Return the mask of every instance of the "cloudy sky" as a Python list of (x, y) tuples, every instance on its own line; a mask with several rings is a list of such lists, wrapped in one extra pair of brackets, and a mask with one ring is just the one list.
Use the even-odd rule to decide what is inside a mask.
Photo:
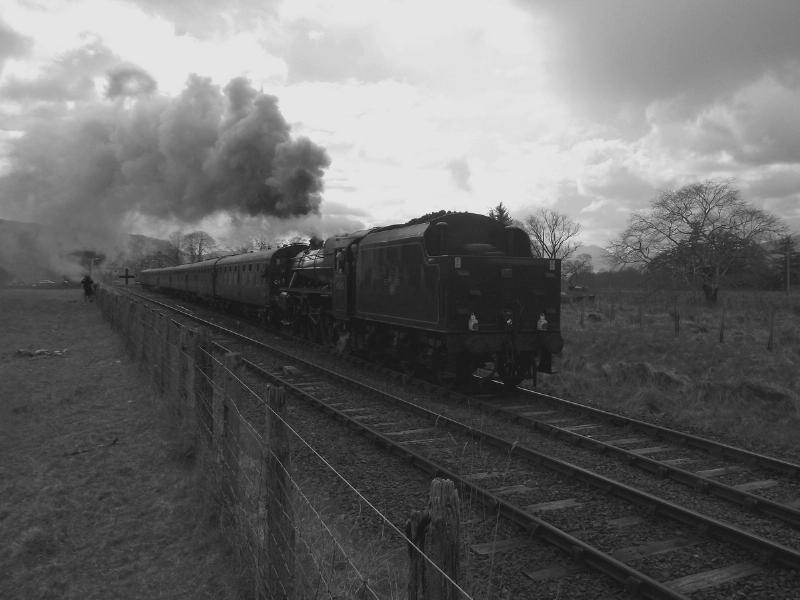
[(0, 218), (49, 221), (76, 227), (117, 227), (159, 235), (176, 226), (201, 226), (222, 236), (261, 230), (329, 233), (403, 221), (438, 208), (486, 213), (501, 200), (519, 220), (540, 207), (552, 207), (583, 224), (582, 241), (603, 246), (624, 228), (631, 212), (646, 206), (659, 190), (710, 178), (732, 179), (745, 199), (783, 218), (797, 233), (800, 221), (800, 2), (793, 0), (353, 0), (4, 0), (0, 23)]

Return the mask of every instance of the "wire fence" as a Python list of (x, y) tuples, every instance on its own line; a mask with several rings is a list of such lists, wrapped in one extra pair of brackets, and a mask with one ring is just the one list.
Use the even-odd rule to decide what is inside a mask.
[[(458, 565), (444, 573), (420, 548), (426, 539), (401, 531), (369, 501), (287, 422), (287, 396), (283, 388), (255, 376), (245, 366), (240, 355), (223, 350), (206, 329), (187, 327), (130, 296), (102, 287), (96, 299), (103, 315), (123, 338), (126, 349), (152, 382), (170, 415), (192, 442), (193, 451), (203, 469), (211, 501), (218, 509), (219, 521), (236, 552), (239, 563), (253, 582), (253, 597), (259, 599), (331, 598), (367, 600), (389, 598), (471, 598), (457, 585)], [(430, 514), (415, 513), (408, 523), (430, 522)], [(418, 590), (426, 588), (421, 576), (427, 567), (427, 593), (418, 597)], [(441, 484), (436, 485), (436, 505), (448, 505), (441, 500)]]

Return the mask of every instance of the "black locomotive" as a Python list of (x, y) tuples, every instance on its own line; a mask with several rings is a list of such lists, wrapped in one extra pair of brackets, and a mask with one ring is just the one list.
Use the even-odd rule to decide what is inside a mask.
[(489, 366), (505, 382), (515, 384), (540, 372), (555, 372), (554, 358), (564, 346), (559, 329), (560, 307), (560, 261), (532, 257), (528, 236), (516, 226), (505, 227), (490, 217), (469, 213), (445, 213), (399, 225), (371, 229), (328, 238), (319, 249), (300, 244), (173, 267), (145, 270), (139, 275), (143, 286), (203, 300), (227, 308), (253, 313), (273, 325), (289, 325), (304, 335), (348, 350), (380, 357), (409, 369), (422, 369), (444, 378), (467, 379), (477, 368)]

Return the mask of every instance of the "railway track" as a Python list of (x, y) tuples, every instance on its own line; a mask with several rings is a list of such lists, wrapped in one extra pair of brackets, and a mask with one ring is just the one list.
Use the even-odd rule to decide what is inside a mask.
[(512, 396), (498, 394), (489, 398), (465, 397), (466, 401), (486, 413), (535, 430), (577, 446), (606, 455), (618, 457), (629, 465), (662, 478), (667, 478), (703, 492), (746, 508), (751, 512), (781, 520), (796, 529), (800, 529), (800, 464), (753, 452), (716, 441), (579, 404), (529, 390), (520, 389)]
[[(471, 405), (439, 410), (441, 399), (411, 398), (389, 393), (386, 385), (367, 385), (359, 379), (286, 354), (280, 362), (291, 362), (295, 367), (263, 368), (260, 359), (246, 359), (249, 370), (291, 388), (295, 394), (431, 475), (447, 476), (459, 485), (462, 496), (513, 523), (518, 533), (510, 538), (483, 542), (507, 553), (520, 554), (531, 543), (545, 541), (565, 551), (569, 564), (552, 564), (523, 575), (530, 581), (549, 577), (574, 575), (577, 561), (615, 579), (632, 595), (649, 598), (730, 597), (731, 590), (746, 590), (749, 598), (774, 598), (800, 587), (800, 554), (794, 548), (727, 523), (558, 458), (520, 442), (521, 435), (509, 437), (496, 433), (512, 422), (545, 437), (586, 438), (617, 449), (626, 446), (611, 431), (608, 442), (577, 433), (581, 426), (547, 416), (547, 410), (532, 410), (530, 401), (521, 406), (508, 403), (518, 399), (470, 400)], [(247, 354), (280, 351), (226, 329), (227, 347)], [(624, 463), (628, 469), (648, 453), (626, 451)], [(692, 494), (708, 491), (706, 485), (687, 488)], [(462, 421), (452, 416), (454, 410), (469, 417)], [(485, 427), (466, 423), (478, 419)], [(664, 478), (664, 469), (654, 472)]]

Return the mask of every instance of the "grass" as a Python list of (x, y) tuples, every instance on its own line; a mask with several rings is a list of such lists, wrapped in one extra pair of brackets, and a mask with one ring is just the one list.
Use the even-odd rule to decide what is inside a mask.
[[(205, 499), (199, 474), (185, 440), (174, 431), (133, 365), (128, 362), (118, 337), (110, 331), (94, 304), (83, 304), (79, 290), (4, 290), (0, 292), (2, 344), (0, 351), (0, 451), (3, 457), (0, 473), (0, 553), (0, 598), (236, 598), (247, 596), (230, 551), (215, 524), (216, 508)], [(32, 357), (17, 350), (67, 350), (60, 355), (44, 353)]]
[[(697, 293), (650, 297), (616, 292), (598, 295), (594, 303), (565, 305), (562, 311), (562, 332), (566, 340), (561, 374), (542, 378), (541, 390), (649, 420), (723, 437), (754, 447), (784, 453), (796, 452), (800, 436), (800, 295), (789, 296), (777, 293), (733, 293), (725, 295), (718, 306), (709, 307)], [(676, 313), (680, 325), (676, 334)]]

